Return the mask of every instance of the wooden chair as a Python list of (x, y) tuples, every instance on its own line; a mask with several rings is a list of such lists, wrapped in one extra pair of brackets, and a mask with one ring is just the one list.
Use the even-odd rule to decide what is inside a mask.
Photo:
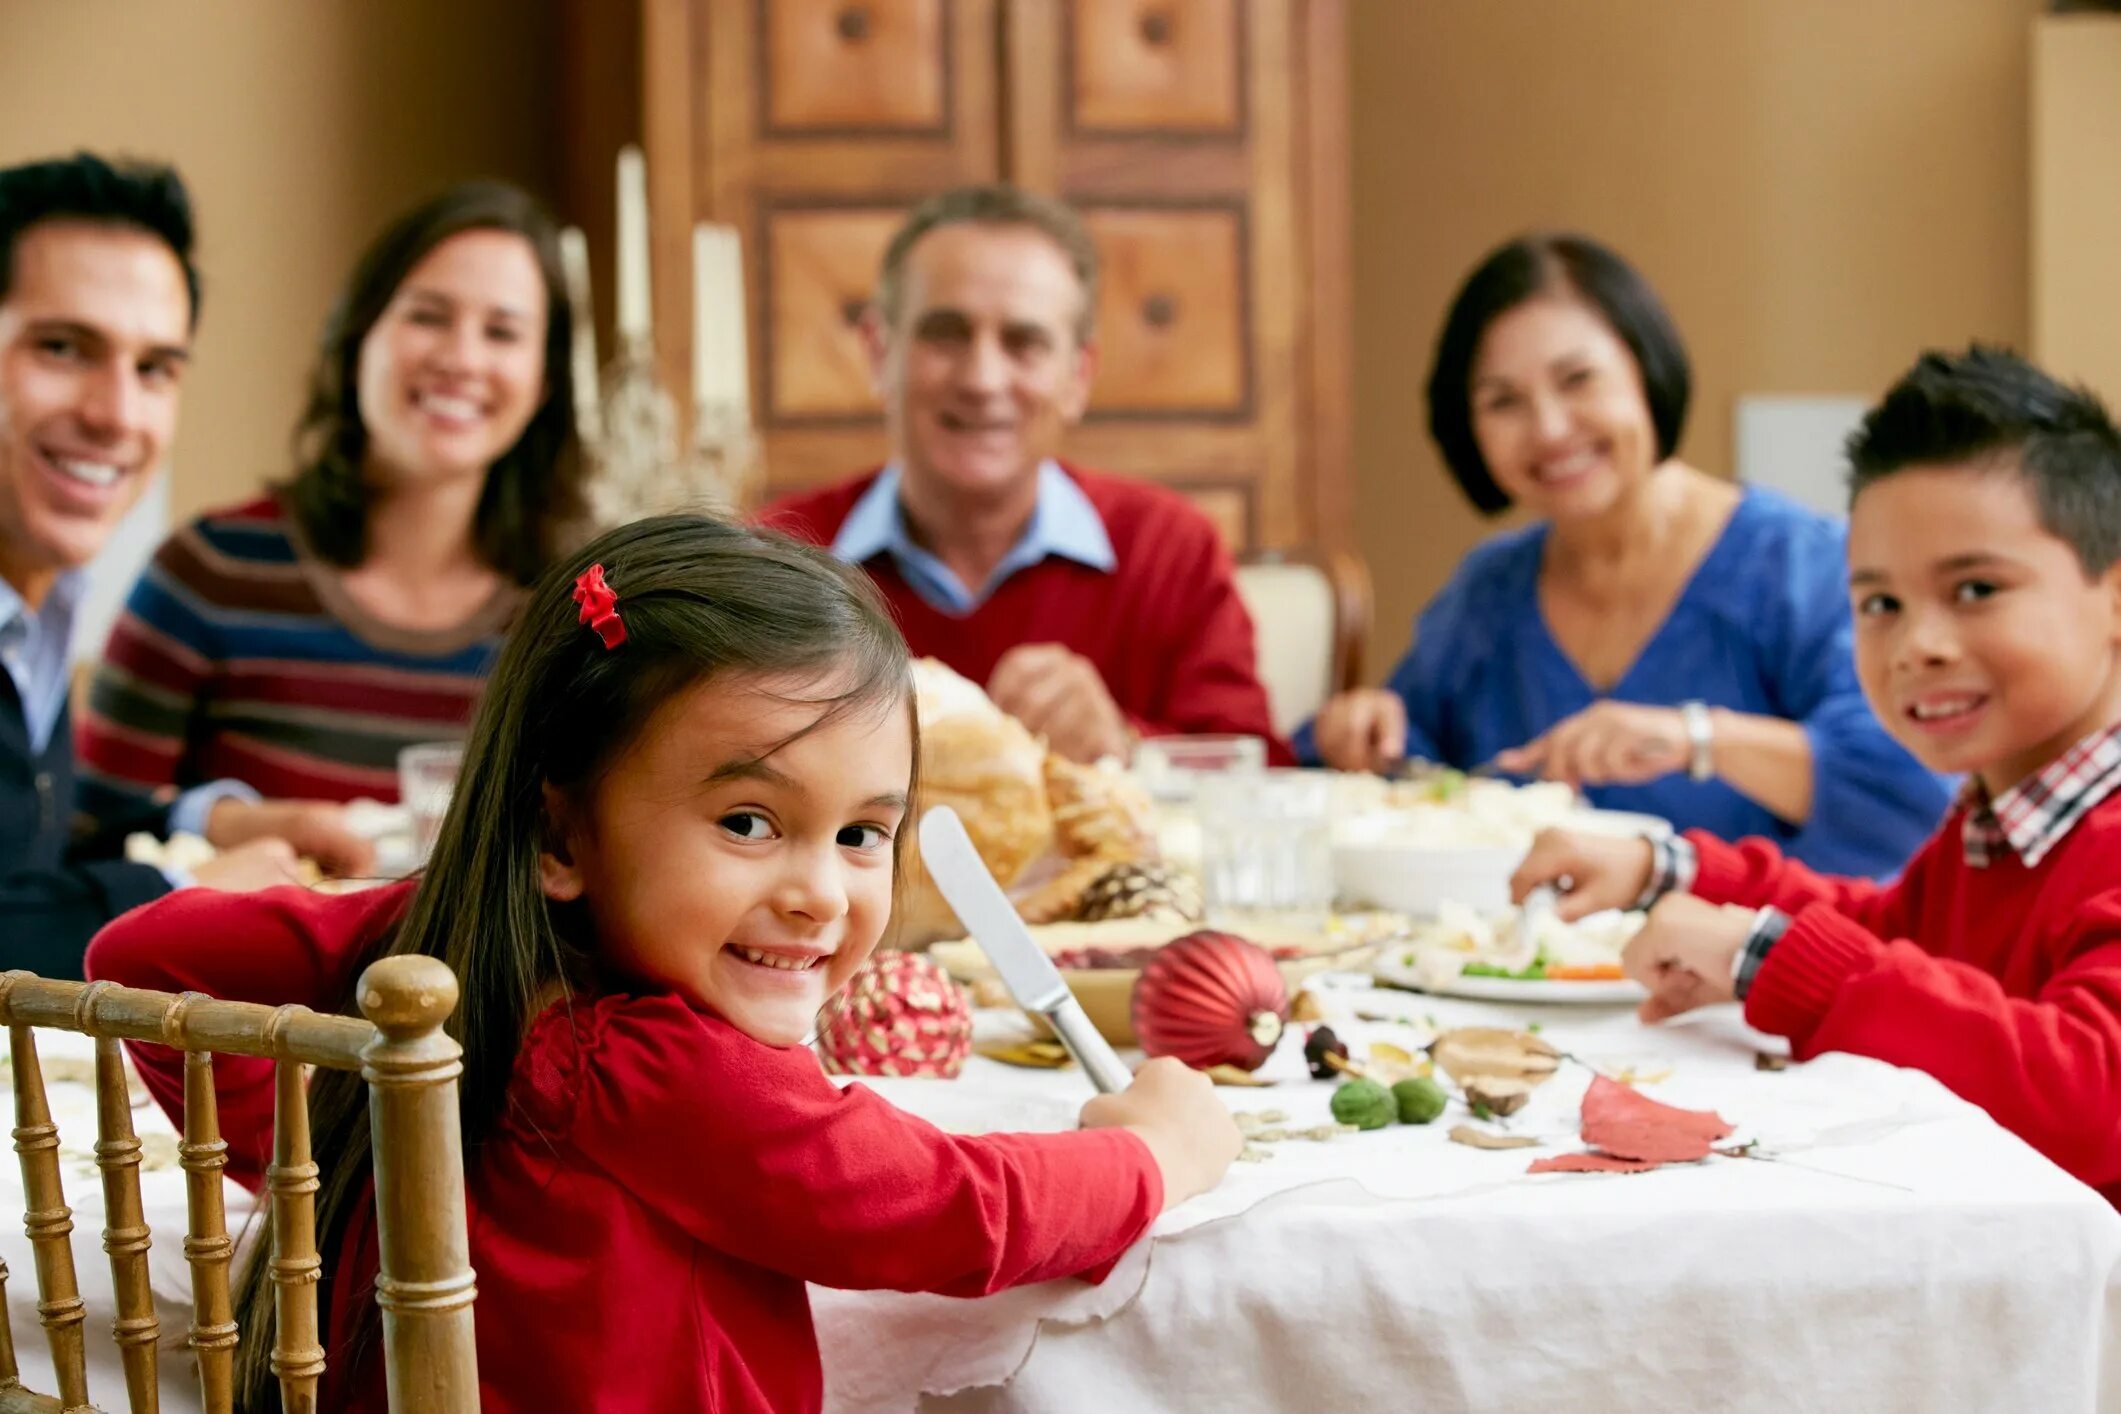
[(196, 1354), (204, 1406), (212, 1414), (230, 1411), (237, 1330), (228, 1277), (235, 1246), (226, 1228), (222, 1188), (227, 1146), (218, 1129), (211, 1052), (272, 1058), (277, 1062), (274, 1149), (266, 1184), (274, 1222), (270, 1275), (276, 1286), (277, 1334), (271, 1360), (288, 1414), (313, 1410), (325, 1363), (318, 1325), (317, 1167), (311, 1156), (305, 1066), (360, 1071), (370, 1087), (380, 1265), (376, 1294), (382, 1316), (389, 1408), (399, 1414), (471, 1414), (478, 1400), (458, 1099), (461, 1047), (441, 1030), (459, 995), (452, 972), (432, 957), (406, 956), (377, 961), (361, 977), (357, 995), (366, 1020), (116, 986), (50, 981), (18, 970), (0, 975), (0, 1023), (9, 1027), (16, 1120), (14, 1136), (27, 1196), (26, 1229), (35, 1253), (39, 1313), (60, 1387), (56, 1399), (22, 1387), (4, 1297), (6, 1267), (0, 1261), (0, 1414), (88, 1409), (84, 1343), (85, 1304), (78, 1289), (58, 1152), (33, 1027), (75, 1031), (95, 1038), (98, 1144), (107, 1225), (103, 1234), (120, 1314), (114, 1328), (133, 1414), (158, 1409), (157, 1320), (146, 1266), (150, 1237), (140, 1194), (141, 1145), (133, 1126), (120, 1040), (155, 1041), (185, 1052), (185, 1119), (179, 1152), (189, 1197), (185, 1256), (192, 1272), (193, 1312), (188, 1343)]
[(1268, 694), (1275, 731), (1285, 736), (1314, 715), (1330, 696), (1360, 684), (1372, 602), (1370, 575), (1364, 562), (1353, 553), (1298, 547), (1252, 553), (1237, 565), (1236, 586), (1254, 622), (1258, 670)]

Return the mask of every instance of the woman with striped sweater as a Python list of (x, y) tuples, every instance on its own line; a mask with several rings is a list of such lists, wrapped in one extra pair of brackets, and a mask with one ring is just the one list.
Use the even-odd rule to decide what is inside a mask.
[(366, 867), (368, 852), (345, 827), (341, 803), (357, 798), (397, 799), (396, 755), (407, 744), (461, 738), (486, 671), (524, 590), (557, 552), (580, 502), (569, 361), (570, 323), (553, 222), (527, 194), (494, 182), (453, 187), (397, 220), (364, 254), (327, 322), (298, 439), (296, 475), (253, 502), (204, 515), (166, 540), (132, 592), (96, 675), (80, 737), (80, 807), (99, 818), (203, 781), (234, 779), (257, 794), (218, 801), (207, 833), (220, 845), (272, 834), (346, 872)]

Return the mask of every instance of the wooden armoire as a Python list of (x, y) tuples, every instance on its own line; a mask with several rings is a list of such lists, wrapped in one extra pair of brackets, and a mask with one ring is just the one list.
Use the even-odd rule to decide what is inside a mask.
[(913, 203), (952, 184), (1002, 180), (1067, 199), (1083, 216), (1101, 252), (1100, 369), (1088, 414), (1065, 450), (1087, 465), (1156, 478), (1188, 494), (1224, 528), (1234, 550), (1345, 543), (1349, 537), (1349, 311), (1345, 0), (643, 0), (615, 39), (610, 0), (573, 0), (568, 14), (569, 206), (587, 217), (598, 265), (608, 271), (611, 153), (637, 131), (648, 156), (658, 357), (673, 393), (690, 386), (689, 227), (698, 220), (733, 223), (743, 235), (754, 414), (772, 491), (834, 479), (874, 465), (886, 455), (883, 427), (856, 328), (890, 233)]

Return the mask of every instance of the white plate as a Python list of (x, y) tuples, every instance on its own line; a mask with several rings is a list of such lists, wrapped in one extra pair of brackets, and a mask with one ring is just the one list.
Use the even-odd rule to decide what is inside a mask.
[(1642, 985), (1627, 979), (1591, 980), (1518, 979), (1464, 974), (1443, 985), (1423, 985), (1412, 966), (1399, 966), (1394, 958), (1380, 957), (1371, 968), (1377, 978), (1398, 987), (1463, 999), (1529, 1004), (1634, 1005), (1647, 995)]

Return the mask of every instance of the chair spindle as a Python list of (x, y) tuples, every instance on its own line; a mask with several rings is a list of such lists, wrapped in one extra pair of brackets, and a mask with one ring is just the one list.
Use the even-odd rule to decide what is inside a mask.
[(273, 1243), (269, 1271), (275, 1287), (276, 1336), (270, 1364), (280, 1381), (284, 1414), (314, 1414), (325, 1358), (319, 1335), (318, 1288), (322, 1265), (316, 1242), (315, 1195), (320, 1186), (319, 1170), (312, 1157), (304, 1067), (298, 1062), (284, 1059), (276, 1064), (276, 1105), (273, 1160), (266, 1173), (273, 1218)]
[(71, 1210), (66, 1206), (59, 1164), (57, 1128), (51, 1117), (33, 1030), (25, 1025), (11, 1025), (10, 1042), (16, 1122), (12, 1135), (20, 1160), (27, 1200), (25, 1230), (32, 1243), (37, 1271), (39, 1317), (46, 1331), (63, 1407), (88, 1404), (83, 1327), (86, 1305), (79, 1292), (69, 1238), (73, 1228)]
[[(160, 1333), (149, 1277), (148, 1258), (152, 1238), (145, 1218), (140, 1185), (142, 1146), (135, 1132), (121, 1042), (101, 1036), (94, 1042), (98, 1122), (96, 1161), (101, 1173), (105, 1207), (104, 1247), (109, 1259), (118, 1314), (113, 1329), (124, 1369), (129, 1405), (134, 1414), (150, 1414), (159, 1409), (157, 1350)], [(81, 998), (84, 1020), (90, 1015), (95, 995), (93, 987)]]
[(219, 1131), (211, 1052), (191, 1051), (185, 1055), (185, 1119), (179, 1159), (187, 1176), (188, 1226), (184, 1248), (193, 1278), (193, 1319), (188, 1340), (198, 1361), (203, 1407), (207, 1414), (233, 1414), (233, 1360), (240, 1330), (233, 1314), (229, 1275), (234, 1245), (227, 1231), (222, 1184), (228, 1146)]

